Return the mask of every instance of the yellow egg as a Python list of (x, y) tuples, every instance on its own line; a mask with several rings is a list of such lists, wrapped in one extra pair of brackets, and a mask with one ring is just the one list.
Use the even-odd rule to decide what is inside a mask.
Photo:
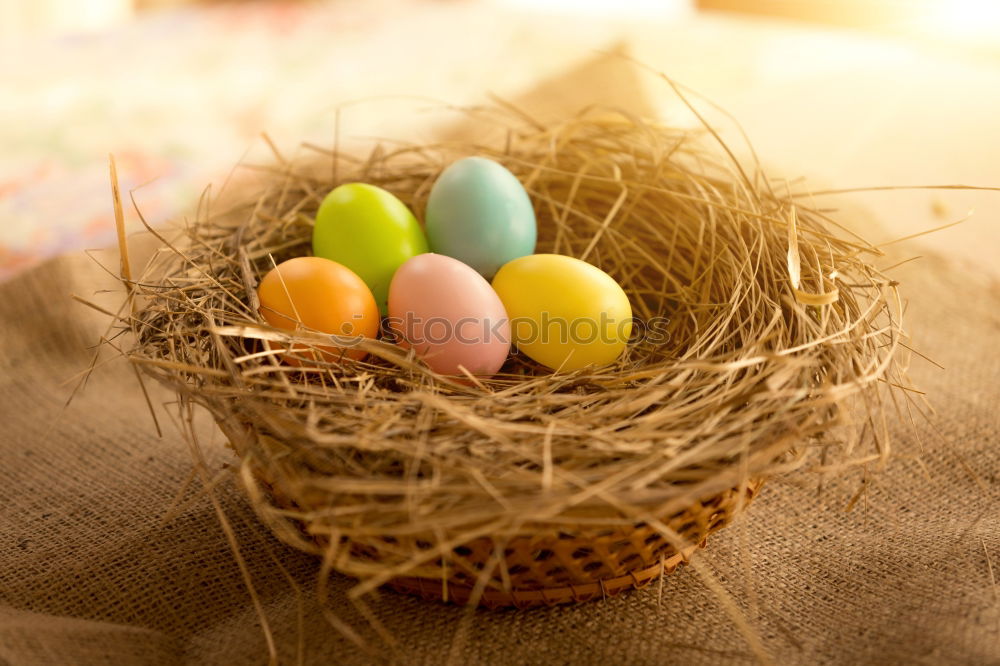
[(491, 282), (509, 316), (513, 341), (519, 350), (534, 360), (552, 369), (570, 371), (593, 365), (607, 364), (617, 359), (626, 348), (632, 329), (632, 313), (628, 297), (613, 278), (598, 268), (573, 257), (551, 254), (537, 254), (517, 258), (502, 266)]
[[(339, 263), (319, 257), (298, 257), (283, 262), (266, 274), (258, 288), (261, 315), (272, 326), (291, 331), (307, 331), (347, 337), (376, 337), (380, 321), (375, 299), (364, 281), (352, 271)], [(319, 357), (328, 362), (335, 362), (343, 355), (356, 359), (362, 359), (367, 352), (347, 346), (320, 346)], [(315, 358), (315, 354), (303, 345), (293, 347), (294, 355)], [(291, 365), (300, 365), (294, 357), (288, 355), (283, 359)]]

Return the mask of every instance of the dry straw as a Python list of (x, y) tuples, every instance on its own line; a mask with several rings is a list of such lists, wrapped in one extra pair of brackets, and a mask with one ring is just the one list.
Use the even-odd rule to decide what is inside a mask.
[[(869, 263), (880, 251), (753, 168), (742, 167), (710, 128), (684, 132), (617, 113), (590, 110), (564, 122), (545, 126), (501, 105), (467, 112), (483, 141), (378, 147), (363, 159), (316, 148), (310, 160), (280, 162), (268, 170), (269, 185), (243, 204), (190, 221), (181, 242), (168, 242), (134, 282), (133, 314), (123, 318), (136, 342), (127, 357), (141, 369), (212, 413), (239, 457), (241, 477), (261, 517), (283, 540), (321, 556), (324, 574), (334, 570), (360, 579), (350, 596), (356, 599), (386, 582), (431, 596), (497, 605), (551, 603), (604, 595), (653, 579), (679, 563), (744, 506), (762, 481), (805, 465), (823, 473), (884, 461), (890, 452), (885, 410), (906, 383), (895, 357), (904, 345), (897, 285)], [(259, 316), (254, 287), (274, 263), (309, 253), (312, 217), (324, 194), (340, 182), (365, 181), (393, 191), (421, 217), (431, 184), (447, 163), (469, 154), (496, 158), (518, 176), (536, 204), (540, 251), (578, 256), (606, 270), (625, 288), (640, 323), (667, 317), (661, 338), (640, 337), (614, 365), (556, 374), (514, 354), (496, 377), (456, 380), (434, 375), (398, 346), (367, 341), (368, 360), (287, 365), (274, 342), (329, 343), (323, 336), (270, 329)]]

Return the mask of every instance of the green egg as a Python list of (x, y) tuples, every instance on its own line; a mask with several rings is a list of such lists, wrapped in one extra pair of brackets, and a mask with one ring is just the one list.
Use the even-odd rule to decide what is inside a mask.
[(397, 268), (414, 256), (428, 252), (427, 240), (416, 218), (403, 202), (386, 190), (369, 184), (352, 183), (338, 186), (325, 197), (317, 212), (312, 241), (313, 255), (335, 261), (347, 267), (361, 277), (371, 290), (382, 315), (386, 315), (389, 284)]
[(508, 261), (534, 253), (537, 231), (536, 220), (531, 200), (518, 178), (498, 162), (481, 157), (470, 157), (456, 161), (445, 169), (432, 187), (427, 205), (426, 218), (427, 233), (431, 251), (453, 257), (467, 264), (489, 280)]

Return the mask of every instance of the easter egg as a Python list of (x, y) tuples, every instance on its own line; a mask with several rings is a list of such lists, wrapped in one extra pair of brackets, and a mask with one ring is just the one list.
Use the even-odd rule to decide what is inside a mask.
[[(331, 260), (318, 257), (297, 257), (281, 263), (266, 274), (258, 286), (261, 316), (272, 326), (289, 331), (307, 331), (349, 337), (377, 337), (380, 320), (374, 297), (363, 280), (348, 268)], [(336, 361), (343, 355), (356, 359), (364, 358), (364, 350), (333, 346), (323, 346), (318, 356), (324, 361)], [(311, 359), (317, 356), (310, 347), (293, 345), (292, 352)], [(297, 359), (286, 356), (285, 360), (293, 365), (300, 365)]]
[(417, 220), (408, 208), (396, 197), (384, 189), (364, 183), (351, 183), (338, 186), (325, 197), (317, 212), (312, 241), (314, 255), (341, 263), (361, 277), (371, 290), (381, 313), (385, 315), (389, 285), (396, 269), (411, 257), (428, 251), (426, 238)]
[(513, 259), (531, 254), (535, 248), (537, 232), (536, 219), (530, 198), (522, 185), (513, 174), (497, 162), (479, 157), (470, 157), (456, 161), (443, 171), (432, 187), (426, 208), (426, 230), (431, 251), (456, 258), (470, 266), (489, 280), (502, 265)]
[(446, 375), (461, 375), (460, 365), (472, 374), (486, 376), (495, 374), (506, 360), (510, 347), (510, 329), (505, 310), (498, 296), (488, 282), (469, 266), (453, 258), (437, 254), (422, 254), (411, 259), (397, 270), (389, 290), (389, 325), (403, 346), (409, 348), (434, 371)]
[(627, 295), (613, 278), (595, 266), (573, 257), (551, 254), (538, 254), (518, 258), (504, 265), (491, 282), (510, 318), (513, 344), (530, 358), (552, 369), (571, 371), (591, 365), (607, 364), (617, 359), (626, 347), (632, 330), (632, 311)]

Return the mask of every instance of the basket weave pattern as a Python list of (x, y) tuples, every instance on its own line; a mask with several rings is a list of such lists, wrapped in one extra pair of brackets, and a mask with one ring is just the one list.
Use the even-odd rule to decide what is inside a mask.
[[(502, 572), (494, 572), (479, 602), (486, 607), (526, 607), (578, 602), (615, 595), (629, 589), (644, 586), (662, 575), (671, 573), (696, 550), (704, 546), (709, 535), (727, 525), (754, 497), (760, 488), (760, 484), (751, 484), (743, 491), (732, 489), (677, 513), (662, 522), (689, 544), (679, 550), (652, 527), (639, 522), (635, 526), (602, 529), (582, 528), (572, 531), (540, 532), (514, 538), (504, 543), (502, 563), (510, 583), (506, 586)], [(482, 538), (456, 548), (447, 560), (437, 560), (437, 578), (410, 576), (396, 579), (389, 584), (395, 589), (433, 599), (443, 599), (465, 604), (472, 595), (477, 578), (493, 556), (498, 544), (491, 538)], [(371, 557), (379, 557), (379, 549), (371, 548)], [(387, 545), (400, 545), (393, 538)]]
[[(658, 530), (642, 522), (627, 526), (575, 526), (564, 524), (557, 529), (536, 526), (504, 541), (485, 536), (455, 547), (446, 555), (389, 582), (388, 588), (429, 599), (465, 604), (472, 599), (487, 608), (514, 607), (523, 608), (581, 602), (613, 596), (631, 589), (640, 588), (686, 563), (693, 553), (706, 545), (708, 536), (728, 525), (757, 495), (764, 482), (752, 481), (740, 488), (734, 488), (692, 504), (660, 521), (684, 542), (680, 544), (668, 542)], [(433, 549), (433, 536), (423, 534), (424, 538), (383, 536), (362, 544), (352, 544), (352, 556), (375, 563), (397, 561), (414, 553)], [(262, 469), (254, 469), (255, 479), (266, 487), (274, 503), (294, 511), (300, 509)], [(329, 540), (321, 535), (308, 535), (308, 527), (300, 524), (300, 529), (323, 550), (329, 547)], [(473, 590), (488, 567), (485, 587), (477, 593)]]

